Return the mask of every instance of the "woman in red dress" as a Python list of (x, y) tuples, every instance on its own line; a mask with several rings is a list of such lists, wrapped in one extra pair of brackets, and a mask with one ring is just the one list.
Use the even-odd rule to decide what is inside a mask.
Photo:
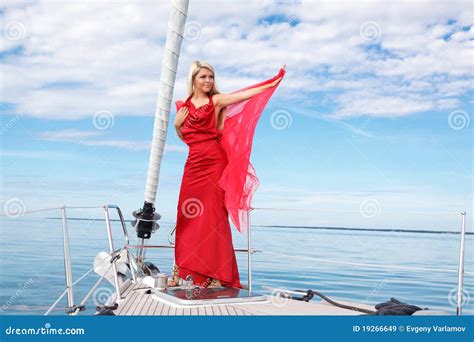
[(268, 100), (285, 73), (284, 66), (274, 78), (229, 94), (222, 94), (217, 90), (213, 66), (201, 61), (194, 61), (190, 67), (188, 79), (188, 98), (176, 102), (177, 115), (174, 124), (178, 137), (189, 146), (189, 154), (185, 166), (178, 200), (175, 251), (175, 264), (171, 286), (176, 286), (180, 278), (186, 279), (191, 274), (194, 284), (204, 287), (224, 287), (242, 288), (233, 246), (229, 218), (229, 212), (234, 223), (239, 231), (245, 230), (246, 222), (244, 213), (249, 210), (251, 198), (258, 184), (258, 179), (249, 161), (254, 129), (261, 113)]

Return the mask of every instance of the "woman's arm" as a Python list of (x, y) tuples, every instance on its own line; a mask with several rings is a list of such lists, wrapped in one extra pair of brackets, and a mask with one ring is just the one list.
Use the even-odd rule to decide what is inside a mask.
[(180, 131), (180, 127), (175, 126), (176, 132), (179, 138), (184, 142), (184, 139), (181, 132)]
[[(265, 90), (273, 87), (279, 83), (283, 76), (281, 76), (271, 83), (258, 87), (245, 90), (240, 92), (229, 94), (215, 94), (214, 97), (216, 101), (216, 105), (220, 107), (224, 107), (232, 104), (246, 100), (257, 94), (258, 94)], [(285, 66), (282, 66), (283, 70), (285, 69)]]
[(274, 86), (281, 80), (281, 76), (273, 82), (259, 87), (248, 89), (244, 91), (239, 92), (230, 94), (215, 94), (214, 96), (216, 99), (216, 106), (224, 107), (232, 104), (246, 100), (257, 94), (261, 93), (261, 92)]

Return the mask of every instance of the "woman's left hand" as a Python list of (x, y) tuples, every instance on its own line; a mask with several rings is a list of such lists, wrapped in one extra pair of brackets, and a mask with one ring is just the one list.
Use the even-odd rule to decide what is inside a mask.
[[(275, 82), (270, 83), (270, 87), (273, 87), (279, 83), (282, 78), (282, 76), (278, 78), (274, 81)], [(286, 69), (286, 64), (285, 64), (280, 68), (284, 70)]]

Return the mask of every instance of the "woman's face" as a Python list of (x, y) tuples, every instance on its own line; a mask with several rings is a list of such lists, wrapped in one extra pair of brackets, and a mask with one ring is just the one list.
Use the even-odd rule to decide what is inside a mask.
[(205, 68), (201, 68), (195, 77), (194, 82), (195, 89), (197, 89), (201, 91), (206, 93), (210, 92), (213, 87), (214, 81), (214, 76), (213, 74), (209, 69)]

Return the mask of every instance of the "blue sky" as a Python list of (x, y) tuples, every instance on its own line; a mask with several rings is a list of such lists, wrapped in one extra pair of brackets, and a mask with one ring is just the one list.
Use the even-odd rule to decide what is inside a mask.
[[(273, 76), (282, 64), (287, 64), (287, 75), (267, 106), (257, 127), (251, 159), (261, 183), (253, 202), (254, 207), (316, 210), (312, 211), (253, 211), (252, 223), (263, 224), (458, 230), (461, 210), (472, 211), (472, 163), (473, 49), (472, 6), (467, 2), (401, 3), (388, 9), (382, 2), (257, 1), (250, 3), (237, 1), (223, 2), (218, 7), (207, 1), (191, 1), (175, 90), (175, 100), (184, 97), (187, 68), (194, 59), (206, 60), (216, 67), (216, 82), (226, 93)], [(100, 2), (69, 5), (58, 3), (32, 1), (5, 5), (1, 12), (3, 32), (1, 45), (2, 93), (0, 98), (2, 159), (2, 208), (7, 214), (12, 204), (30, 210), (61, 205), (83, 205), (118, 204), (127, 216), (143, 203), (146, 174), (169, 5), (146, 2), (104, 4)], [(163, 158), (156, 206), (166, 222), (175, 221), (177, 200), (187, 149), (170, 128)]]

